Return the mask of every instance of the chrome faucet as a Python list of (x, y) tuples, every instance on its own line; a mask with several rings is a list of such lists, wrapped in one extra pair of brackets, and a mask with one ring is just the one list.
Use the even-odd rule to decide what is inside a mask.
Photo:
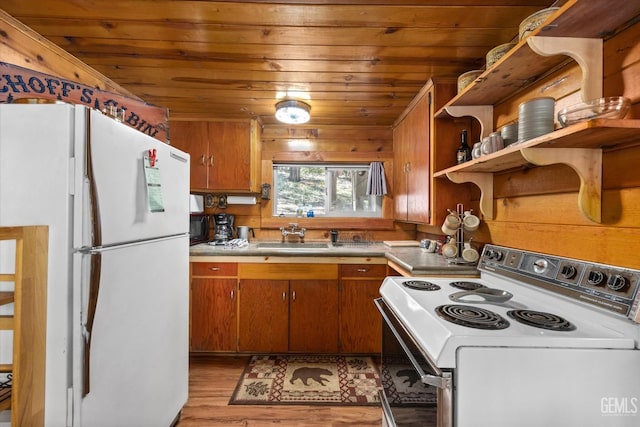
[(284, 242), (286, 237), (290, 235), (296, 235), (300, 237), (300, 242), (304, 244), (304, 238), (306, 230), (307, 229), (303, 228), (298, 229), (298, 224), (296, 223), (289, 223), (290, 229), (291, 230), (289, 230), (284, 227), (280, 227), (281, 232), (282, 236), (282, 242)]

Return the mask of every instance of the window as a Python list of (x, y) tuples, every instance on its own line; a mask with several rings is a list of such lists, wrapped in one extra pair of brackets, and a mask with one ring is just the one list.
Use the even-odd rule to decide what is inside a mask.
[(313, 210), (313, 216), (332, 217), (382, 217), (382, 197), (366, 195), (367, 184), (369, 176), (369, 165), (341, 165), (319, 164), (308, 165), (300, 164), (279, 164), (273, 166), (274, 199), (273, 208), (273, 215), (290, 217), (301, 216), (307, 216), (309, 210)]

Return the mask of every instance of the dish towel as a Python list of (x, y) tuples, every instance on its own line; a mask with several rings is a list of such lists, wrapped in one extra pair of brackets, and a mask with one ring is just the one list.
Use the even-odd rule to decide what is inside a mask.
[(369, 179), (367, 183), (366, 195), (382, 196), (387, 194), (387, 189), (384, 168), (382, 162), (373, 162), (370, 164), (369, 175)]

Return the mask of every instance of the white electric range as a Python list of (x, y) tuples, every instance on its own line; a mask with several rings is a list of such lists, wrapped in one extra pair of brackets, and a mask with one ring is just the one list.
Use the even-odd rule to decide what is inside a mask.
[[(433, 277), (387, 277), (380, 289), (381, 299), (376, 301), (384, 318), (383, 350), (383, 405), (387, 424), (401, 427), (413, 425), (477, 426), (635, 426), (640, 425), (640, 323), (639, 305), (640, 271), (592, 263), (487, 244), (479, 261), (480, 279), (468, 279)], [(419, 397), (403, 399), (397, 396)]]

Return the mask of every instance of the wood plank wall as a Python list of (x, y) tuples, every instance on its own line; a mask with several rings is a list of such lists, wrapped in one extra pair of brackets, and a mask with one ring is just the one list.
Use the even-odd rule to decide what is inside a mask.
[(94, 69), (85, 64), (72, 55), (47, 40), (34, 31), (0, 9), (0, 61), (81, 83), (135, 99), (140, 99)]
[[(265, 126), (262, 135), (263, 160), (262, 164), (263, 182), (270, 182), (272, 166), (274, 161), (297, 162), (317, 161), (347, 163), (368, 163), (374, 161), (381, 161), (385, 168), (389, 188), (392, 189), (393, 159), (392, 128), (388, 126), (372, 127), (335, 127), (321, 126), (307, 127), (303, 125), (290, 128), (279, 126)], [(341, 220), (338, 225), (335, 221), (322, 221), (316, 220), (306, 221), (307, 235), (310, 240), (329, 238), (328, 229), (337, 228), (341, 231), (362, 229), (364, 223), (375, 240), (412, 239), (415, 235), (415, 225), (393, 225), (393, 205), (390, 197), (384, 197), (383, 202), (383, 213), (386, 220)], [(271, 218), (271, 204), (267, 203), (262, 211), (262, 227), (278, 225), (278, 218)], [(284, 225), (291, 220), (279, 220)]]

